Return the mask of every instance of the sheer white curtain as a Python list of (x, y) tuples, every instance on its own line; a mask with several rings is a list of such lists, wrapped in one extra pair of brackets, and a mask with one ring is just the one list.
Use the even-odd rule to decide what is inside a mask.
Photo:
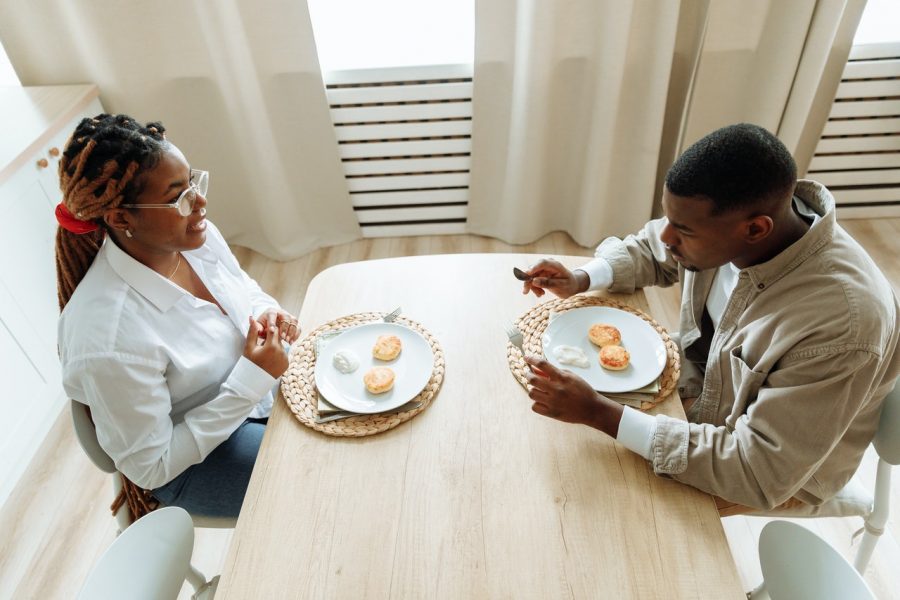
[(657, 212), (665, 171), (684, 147), (717, 127), (740, 121), (756, 122), (780, 135), (804, 166), (804, 151), (811, 153), (826, 116), (865, 0), (762, 0), (751, 2), (735, 0), (476, 0), (476, 33), (472, 167), (469, 231), (516, 243), (528, 243), (553, 230), (567, 231), (580, 245), (592, 246), (605, 236), (631, 233)]
[(0, 0), (0, 35), (24, 86), (92, 82), (98, 84), (106, 111), (125, 112), (140, 120), (160, 120), (167, 126), (169, 139), (183, 150), (193, 166), (210, 171), (209, 214), (231, 242), (247, 246), (276, 259), (291, 259), (322, 246), (346, 242), (361, 237), (342, 171), (305, 1), (177, 0), (99, 2), (88, 0)]

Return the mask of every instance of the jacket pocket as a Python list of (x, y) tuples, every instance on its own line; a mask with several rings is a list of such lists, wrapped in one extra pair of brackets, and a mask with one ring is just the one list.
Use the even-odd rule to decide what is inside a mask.
[(768, 374), (753, 369), (742, 359), (742, 345), (731, 349), (729, 354), (731, 381), (731, 386), (733, 397), (733, 404), (725, 422), (728, 431), (733, 431), (735, 424), (739, 418), (747, 412), (749, 406), (756, 400)]

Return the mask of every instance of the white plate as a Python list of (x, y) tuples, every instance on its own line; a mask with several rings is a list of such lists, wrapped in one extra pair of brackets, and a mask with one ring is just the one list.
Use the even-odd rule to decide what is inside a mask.
[[(421, 392), (431, 377), (433, 366), (433, 354), (430, 345), (418, 332), (396, 323), (368, 323), (347, 330), (330, 340), (316, 360), (315, 381), (317, 387), (327, 401), (339, 408), (357, 413), (372, 414), (394, 409), (413, 399)], [(377, 366), (391, 367), (396, 376), (394, 386), (391, 390), (382, 394), (372, 394), (364, 387), (363, 376), (368, 370)], [(372, 348), (380, 335), (395, 335), (402, 341), (402, 350), (399, 356), (391, 361), (382, 361), (372, 357)], [(340, 350), (348, 350), (354, 353), (360, 362), (359, 367), (351, 373), (343, 374), (333, 366), (333, 355)]]
[[(555, 366), (578, 374), (600, 392), (625, 392), (635, 390), (650, 384), (663, 372), (667, 358), (665, 345), (659, 334), (644, 320), (631, 313), (608, 307), (583, 307), (561, 313), (549, 323), (542, 339), (544, 353), (548, 361)], [(622, 336), (621, 344), (630, 354), (630, 365), (622, 371), (612, 371), (601, 368), (598, 361), (599, 348), (590, 342), (588, 335), (589, 327), (596, 323), (605, 323), (618, 328)], [(587, 356), (590, 366), (585, 368), (562, 364), (554, 356), (553, 347), (564, 344), (581, 348)]]

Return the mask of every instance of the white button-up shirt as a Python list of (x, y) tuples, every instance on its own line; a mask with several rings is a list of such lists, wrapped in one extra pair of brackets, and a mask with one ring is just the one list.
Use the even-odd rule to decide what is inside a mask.
[(272, 410), (274, 378), (242, 355), (251, 314), (255, 317), (278, 305), (240, 267), (217, 228), (207, 220), (207, 240), (200, 249), (181, 253), (227, 314), (215, 305), (196, 297), (126, 254), (108, 237), (59, 318), (58, 336), (64, 388), (69, 397), (90, 407), (100, 445), (114, 461), (117, 469), (142, 488), (155, 489), (170, 481), (194, 464), (200, 463), (248, 417), (264, 417)]

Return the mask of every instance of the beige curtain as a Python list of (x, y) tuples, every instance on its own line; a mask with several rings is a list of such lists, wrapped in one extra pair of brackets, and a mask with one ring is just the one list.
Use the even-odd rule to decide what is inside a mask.
[(565, 230), (581, 245), (592, 246), (607, 235), (623, 235), (634, 231), (655, 214), (665, 172), (682, 149), (715, 128), (739, 121), (757, 122), (781, 136), (804, 167), (823, 125), (865, 0), (753, 0), (556, 0), (476, 0), (476, 34), (471, 197), (468, 222), (470, 232), (496, 237), (510, 243), (528, 243), (554, 230)]
[(323, 85), (306, 2), (269, 0), (204, 0), (184, 1), (0, 0), (0, 36), (24, 86), (92, 82), (99, 85), (103, 105), (108, 112), (124, 112), (142, 120), (160, 120), (167, 126), (169, 139), (183, 150), (192, 166), (210, 171), (209, 215), (232, 243), (248, 246), (275, 259), (291, 259), (322, 246), (346, 242), (361, 237), (343, 175)]
[(709, 23), (694, 85), (694, 92), (684, 121), (684, 135), (680, 145), (682, 150), (711, 130), (739, 121), (754, 122), (778, 135), (795, 156), (801, 174), (805, 172), (825, 124), (851, 48), (853, 37), (867, 0), (803, 0), (756, 2), (740, 0), (713, 0), (709, 16)]

